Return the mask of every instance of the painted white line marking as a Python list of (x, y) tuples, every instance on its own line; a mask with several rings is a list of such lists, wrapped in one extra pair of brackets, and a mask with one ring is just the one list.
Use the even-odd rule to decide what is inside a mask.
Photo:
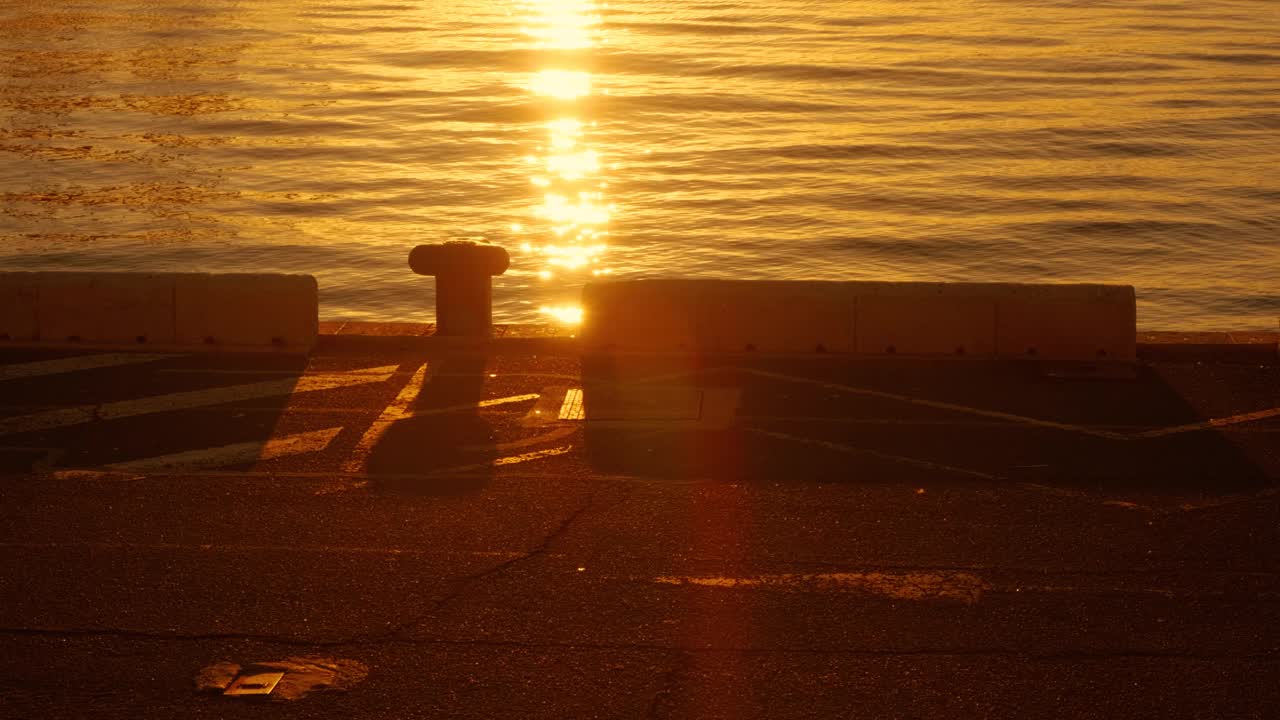
[(910, 396), (793, 376), (750, 368), (741, 368), (742, 372), (753, 374), (758, 376), (811, 385), (841, 392), (885, 399), (926, 407), (948, 410), (1005, 420), (1016, 423), (1072, 432), (1115, 440), (1129, 440), (1130, 436), (1089, 427), (1051, 421), (998, 411), (984, 409), (952, 403), (917, 398)]
[(45, 411), (29, 415), (0, 419), (0, 436), (22, 432), (69, 426), (93, 421), (96, 417), (96, 406), (82, 406)]
[(176, 355), (150, 354), (107, 353), (72, 357), (43, 361), (0, 366), (0, 381), (67, 373), (100, 368), (146, 363), (174, 357)]
[(762, 589), (787, 592), (816, 593), (847, 593), (877, 595), (899, 600), (927, 601), (936, 600), (960, 601), (971, 604), (976, 603), (990, 586), (980, 577), (971, 573), (948, 571), (929, 572), (856, 572), (809, 574), (790, 573), (749, 577), (689, 576), (660, 576), (653, 579), (654, 583), (681, 586), (696, 586), (727, 589)]
[(428, 478), (470, 471), (489, 469), (528, 462), (565, 454), (574, 450), (572, 445), (558, 447), (525, 453), (518, 455), (503, 457), (483, 462), (445, 468), (427, 473)]
[(252, 441), (232, 444), (220, 447), (189, 451), (107, 465), (105, 469), (123, 472), (154, 472), (206, 468), (253, 462), (324, 450), (341, 431), (341, 426), (260, 441)]
[(568, 426), (570, 427), (562, 427), (540, 435), (520, 440), (486, 445), (473, 445), (463, 446), (459, 449), (466, 451), (488, 451), (507, 452), (559, 440), (578, 432), (578, 427)]
[(357, 444), (350, 457), (343, 465), (344, 472), (363, 472), (368, 456), (376, 445), (395, 422), (407, 416), (413, 403), (419, 395), (424, 384), (429, 376), (429, 364), (422, 364), (413, 374), (395, 398), (373, 422)]
[(1280, 416), (1280, 407), (1212, 419), (1206, 421), (1148, 431), (1137, 434), (1133, 437), (1142, 438), (1152, 438), (1197, 431), (1216, 429), (1239, 424), (1253, 422)]
[[(297, 375), (297, 371), (293, 370), (207, 368), (161, 368), (154, 372), (162, 374), (221, 375)], [(505, 373), (496, 376), (504, 379), (519, 378), (538, 378), (562, 380), (576, 382), (580, 380), (579, 376), (559, 373)], [(451, 377), (475, 379), (479, 376), (475, 373), (433, 373), (431, 377), (446, 378)], [(345, 372), (364, 372), (360, 371), (325, 370), (316, 368), (307, 370), (312, 373), (341, 374)], [(413, 371), (396, 371), (393, 376), (411, 376)], [(487, 372), (483, 377), (491, 377)]]
[(516, 464), (549, 457), (565, 454), (571, 451), (573, 446), (569, 445), (560, 447), (526, 453), (519, 455), (499, 458), (489, 463), (494, 466), (502, 466)]
[[(526, 453), (519, 455), (500, 458), (494, 460), (489, 464), (495, 467), (517, 464), (565, 454), (569, 453), (574, 447), (571, 445)], [(445, 469), (438, 472), (447, 472)]]
[(278, 380), (176, 393), (165, 395), (106, 403), (100, 405), (64, 408), (23, 416), (0, 419), (0, 436), (25, 432), (54, 429), (101, 420), (108, 420), (230, 403), (238, 401), (306, 392), (335, 389), (384, 381), (390, 378), (398, 366), (394, 365), (368, 369), (354, 373), (304, 375), (296, 379)]
[[(535, 392), (531, 392), (524, 395), (513, 395), (505, 397), (495, 397), (490, 400), (482, 400), (476, 403), (476, 407), (492, 407), (496, 405), (506, 405), (510, 402), (526, 402), (532, 400), (537, 400), (541, 396)], [(426, 413), (430, 413), (429, 409)]]
[(945, 471), (975, 477), (986, 480), (997, 480), (1002, 479), (997, 476), (977, 471), (909, 457), (896, 455), (868, 449), (849, 446), (837, 443), (798, 436), (755, 428), (747, 428), (748, 432), (783, 440), (791, 441), (853, 455), (863, 455), (893, 462), (915, 466), (930, 470)]
[(571, 388), (566, 391), (565, 396), (558, 415), (558, 420), (585, 420), (585, 411), (583, 403), (583, 392), (581, 388)]
[(431, 408), (416, 410), (407, 417), (420, 417), (471, 411), (482, 408), (492, 407), (507, 404), (524, 402), (540, 398), (539, 394), (525, 394), (485, 400), (437, 408)]

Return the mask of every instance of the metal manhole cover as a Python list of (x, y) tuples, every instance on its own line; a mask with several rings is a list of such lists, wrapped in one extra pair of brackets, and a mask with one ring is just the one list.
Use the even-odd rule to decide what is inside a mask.
[(240, 675), (227, 687), (223, 694), (229, 696), (263, 696), (270, 695), (284, 676), (285, 672), (262, 672), (258, 673)]

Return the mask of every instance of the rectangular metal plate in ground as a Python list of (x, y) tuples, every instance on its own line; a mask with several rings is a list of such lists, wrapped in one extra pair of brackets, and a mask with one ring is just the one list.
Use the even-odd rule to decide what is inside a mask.
[(224, 695), (231, 696), (262, 696), (269, 695), (284, 676), (284, 672), (265, 672), (240, 675), (224, 690)]

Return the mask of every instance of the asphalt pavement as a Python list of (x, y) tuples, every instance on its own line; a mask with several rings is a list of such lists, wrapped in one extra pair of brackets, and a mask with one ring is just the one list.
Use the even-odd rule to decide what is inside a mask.
[[(482, 345), (373, 333), (324, 337), (312, 356), (127, 353), (0, 349), (0, 716), (7, 718), (306, 718), (1275, 717), (1280, 685), (1280, 363), (1262, 353), (1158, 352), (1133, 371), (970, 359), (643, 355), (580, 357), (566, 338), (508, 336)], [(216, 690), (233, 676), (283, 662), (320, 668), (324, 679), (301, 697), (229, 698)]]

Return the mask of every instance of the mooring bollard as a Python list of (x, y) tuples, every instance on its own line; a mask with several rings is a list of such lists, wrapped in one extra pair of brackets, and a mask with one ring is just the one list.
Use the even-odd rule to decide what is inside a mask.
[(417, 274), (435, 276), (437, 285), (437, 336), (488, 337), (492, 334), (492, 277), (503, 274), (509, 266), (509, 254), (500, 246), (463, 240), (415, 247), (409, 254), (409, 266)]

